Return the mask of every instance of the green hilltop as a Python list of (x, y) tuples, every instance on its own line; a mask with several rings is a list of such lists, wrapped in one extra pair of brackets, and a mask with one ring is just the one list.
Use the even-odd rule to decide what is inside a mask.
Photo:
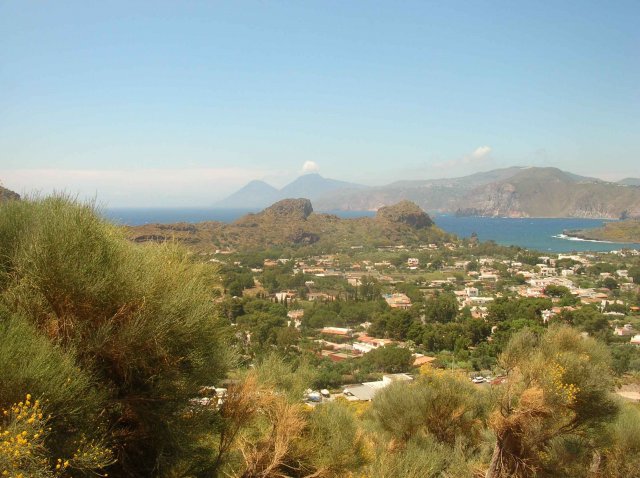
[(597, 228), (571, 231), (566, 231), (567, 234), (573, 237), (589, 240), (594, 240), (627, 243), (640, 243), (640, 220), (636, 219), (630, 219), (622, 221), (605, 223), (602, 227)]
[(231, 224), (216, 222), (204, 222), (196, 224), (178, 223), (169, 225), (157, 224), (129, 227), (129, 237), (136, 242), (177, 240), (196, 250), (203, 251), (218, 248), (232, 248), (242, 250), (277, 246), (296, 247), (315, 245), (321, 247), (370, 245), (375, 246), (453, 241), (455, 237), (439, 229), (428, 215), (414, 203), (406, 201), (379, 209), (375, 217), (365, 217), (350, 219), (343, 219), (331, 214), (315, 213), (309, 199), (284, 199), (256, 214), (247, 214)]

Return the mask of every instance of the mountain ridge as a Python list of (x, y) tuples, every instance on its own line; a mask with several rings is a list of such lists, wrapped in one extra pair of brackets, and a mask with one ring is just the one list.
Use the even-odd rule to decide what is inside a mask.
[(506, 180), (488, 184), (470, 191), (456, 212), (461, 215), (517, 217), (573, 217), (617, 219), (622, 216), (640, 217), (640, 190), (593, 178), (584, 177), (563, 171), (557, 168), (532, 168), (522, 171)]
[(403, 199), (411, 200), (427, 211), (438, 213), (454, 213), (461, 215), (519, 217), (572, 217), (599, 218), (640, 217), (640, 189), (577, 174), (550, 167), (512, 167), (483, 172), (457, 178), (403, 181), (361, 191), (343, 191), (334, 193), (331, 197), (320, 198), (317, 202), (319, 208), (331, 210), (350, 209), (372, 210)]

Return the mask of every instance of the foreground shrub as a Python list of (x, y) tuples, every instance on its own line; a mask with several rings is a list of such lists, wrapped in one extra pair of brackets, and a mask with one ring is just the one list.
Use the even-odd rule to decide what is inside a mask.
[(224, 344), (226, 329), (215, 316), (211, 290), (217, 278), (215, 268), (195, 264), (184, 250), (171, 244), (142, 247), (128, 242), (120, 229), (104, 221), (91, 206), (83, 205), (62, 197), (44, 199), (6, 203), (0, 207), (0, 301), (4, 306), (0, 323), (7, 333), (0, 335), (0, 356), (8, 361), (0, 365), (9, 377), (0, 387), (0, 405), (6, 406), (16, 400), (16, 394), (28, 390), (48, 400), (52, 440), (44, 442), (52, 457), (83, 440), (108, 441), (118, 461), (109, 471), (112, 475), (135, 476), (164, 475), (186, 462), (195, 467), (201, 466), (193, 456), (206, 460), (212, 453), (197, 452), (200, 441), (196, 439), (205, 429), (211, 430), (216, 410), (203, 410), (196, 416), (184, 412), (201, 386), (215, 384), (226, 374), (230, 355)]

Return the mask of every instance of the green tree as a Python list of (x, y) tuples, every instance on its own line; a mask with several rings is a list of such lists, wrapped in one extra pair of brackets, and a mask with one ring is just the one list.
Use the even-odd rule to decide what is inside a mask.
[(380, 347), (369, 352), (361, 359), (366, 365), (377, 371), (392, 373), (406, 372), (410, 369), (413, 362), (411, 350), (391, 345)]
[(379, 299), (381, 294), (381, 287), (377, 279), (373, 278), (369, 276), (363, 276), (359, 288), (359, 295), (361, 300), (371, 301)]
[(603, 287), (608, 288), (606, 289), (612, 290), (619, 289), (619, 284), (617, 280), (612, 277), (606, 277), (602, 282)]
[(455, 295), (450, 293), (443, 293), (429, 300), (425, 304), (425, 314), (428, 319), (443, 323), (454, 321), (458, 313), (458, 304)]
[(632, 281), (636, 284), (640, 284), (640, 266), (633, 266), (628, 269), (628, 276), (634, 280)]

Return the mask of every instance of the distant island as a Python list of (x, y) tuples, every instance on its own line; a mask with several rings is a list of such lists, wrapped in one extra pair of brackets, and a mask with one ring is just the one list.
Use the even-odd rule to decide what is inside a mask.
[(566, 236), (587, 240), (627, 243), (640, 243), (640, 220), (636, 219), (630, 219), (616, 222), (609, 222), (598, 228), (578, 230), (569, 230), (564, 232)]
[(323, 211), (348, 210), (367, 210), (371, 211), (403, 201), (411, 201), (429, 213), (457, 214), (463, 216), (565, 218), (569, 217), (617, 219), (626, 214), (629, 218), (640, 218), (640, 190), (638, 179), (627, 178), (617, 182), (609, 182), (594, 178), (582, 176), (550, 167), (511, 167), (483, 172), (457, 178), (398, 181), (385, 186), (371, 187), (325, 178), (317, 174), (304, 175), (279, 190), (261, 181), (253, 181), (215, 206), (220, 207), (265, 207), (282, 198), (303, 196), (312, 200), (316, 208)]

